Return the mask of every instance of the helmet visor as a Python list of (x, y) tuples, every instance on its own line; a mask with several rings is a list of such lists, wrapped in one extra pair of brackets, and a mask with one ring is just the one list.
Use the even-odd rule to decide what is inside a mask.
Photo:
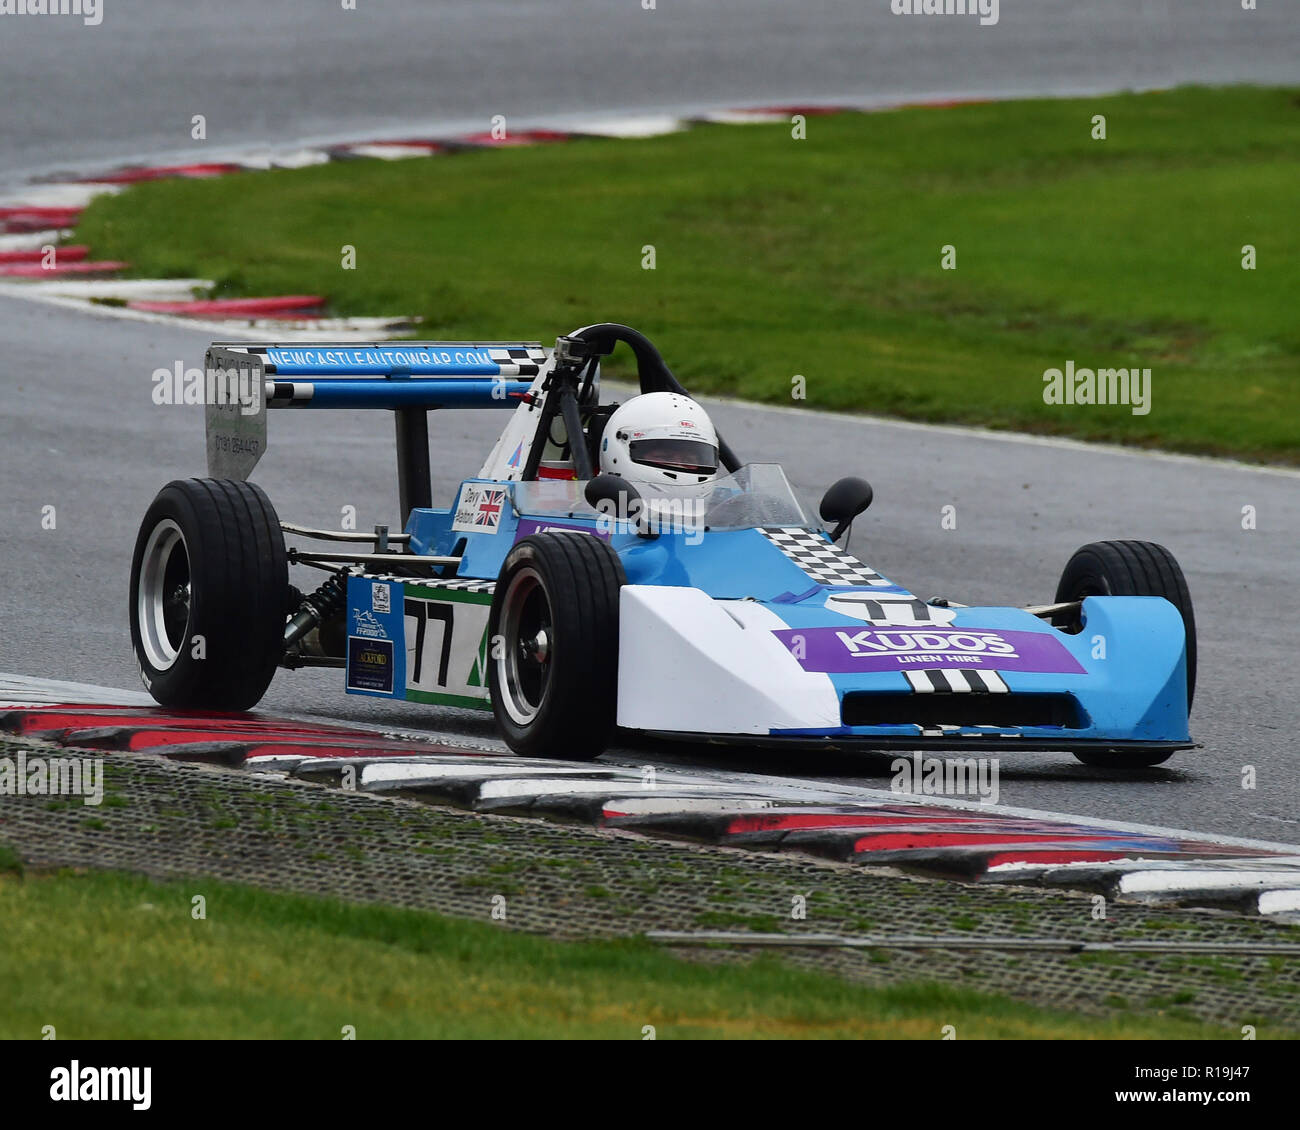
[(711, 444), (694, 440), (663, 438), (650, 438), (631, 441), (629, 448), (630, 457), (636, 463), (666, 470), (694, 474), (713, 474), (717, 468), (717, 451)]

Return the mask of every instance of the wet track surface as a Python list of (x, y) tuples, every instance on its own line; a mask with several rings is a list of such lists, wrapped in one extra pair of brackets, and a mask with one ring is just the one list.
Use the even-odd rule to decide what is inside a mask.
[[(1188, 573), (1200, 631), (1201, 663), (1192, 735), (1204, 745), (1151, 772), (1098, 773), (1060, 754), (1002, 754), (1002, 804), (1293, 842), (1300, 827), (1294, 755), (1300, 720), (1290, 634), (1278, 620), (1300, 578), (1294, 534), (1300, 519), (1300, 474), (1003, 437), (709, 402), (714, 418), (743, 459), (782, 461), (796, 485), (813, 498), (842, 474), (862, 474), (876, 485), (876, 504), (857, 524), (851, 548), (883, 572), (924, 596), (942, 595), (967, 603), (1030, 603), (1050, 599), (1065, 559), (1081, 543), (1107, 537), (1144, 537), (1169, 545)], [(9, 581), (0, 600), (0, 670), (129, 687), (138, 686), (127, 633), (126, 594), (130, 554), (139, 517), (165, 480), (205, 472), (199, 409), (153, 405), (150, 373), (159, 367), (199, 365), (210, 335), (202, 331), (113, 320), (0, 297), (6, 349), (5, 412), (0, 419), (0, 517)], [(271, 417), (269, 452), (257, 473), (284, 519), (337, 527), (343, 506), (356, 506), (359, 528), (396, 519), (391, 420), (382, 413), (277, 413)], [(270, 710), (491, 736), (490, 719), (482, 715), (344, 696), (337, 671), (279, 675), (263, 705)], [(620, 758), (887, 785), (890, 758), (660, 745), (615, 752)], [(498, 413), (444, 412), (432, 419), (436, 499), (447, 499), (457, 481), (476, 470), (504, 420)], [(1259, 513), (1257, 530), (1242, 530), (1241, 509), (1249, 504)], [(957, 507), (957, 530), (940, 528), (944, 505)], [(1257, 789), (1240, 787), (1247, 764), (1258, 772)], [(45, 506), (55, 506), (55, 529), (41, 528)]]

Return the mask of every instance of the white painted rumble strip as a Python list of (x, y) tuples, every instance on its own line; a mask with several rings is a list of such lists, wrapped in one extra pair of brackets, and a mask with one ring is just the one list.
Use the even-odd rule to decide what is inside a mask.
[[(416, 752), (408, 754), (392, 754), (379, 750), (367, 750), (358, 748), (356, 755), (340, 758), (323, 755), (306, 759), (323, 764), (345, 761), (352, 764), (367, 767), (379, 765), (404, 765), (432, 767), (435, 771), (440, 765), (457, 766), (510, 764), (517, 773), (527, 770), (525, 766), (521, 766), (516, 758), (492, 754), (485, 758), (478, 755), (462, 754), (423, 754)], [(355, 736), (367, 738), (379, 736), (366, 732)], [(344, 733), (340, 739), (345, 742), (352, 736)]]
[(594, 136), (625, 139), (648, 138), (680, 132), (688, 128), (688, 124), (684, 118), (668, 115), (646, 115), (621, 118), (604, 118), (585, 121), (579, 120), (565, 126), (565, 130)]
[[(126, 307), (95, 305), (83, 299), (62, 296), (37, 289), (50, 284), (0, 283), (0, 296), (28, 299), (71, 310), (94, 317), (112, 318), (209, 332), (217, 339), (228, 340), (256, 330), (272, 329), (279, 341), (319, 341), (323, 332), (316, 324), (303, 322), (283, 323), (266, 320), (225, 319), (188, 317), (135, 310)], [(349, 341), (365, 342), (380, 336), (393, 336), (371, 328), (346, 330), (335, 328), (329, 331), (330, 340), (338, 342)], [(404, 320), (400, 318), (383, 319), (390, 325)], [(183, 295), (175, 300), (188, 300), (193, 295)], [(406, 331), (399, 328), (394, 333), (399, 336)], [(151, 283), (156, 280), (134, 280)]]
[[(934, 797), (811, 780), (717, 770), (694, 769), (684, 776), (675, 764), (649, 759), (607, 756), (593, 763), (593, 767), (623, 767), (638, 775), (646, 765), (657, 770), (657, 788), (681, 792), (679, 782), (688, 782), (690, 793), (701, 795), (719, 794), (724, 800), (777, 798), (786, 803), (846, 803), (903, 804), (960, 810), (991, 817), (1016, 817), (1045, 822), (1074, 824), (1086, 828), (1280, 853), (1286, 858), (1278, 867), (1288, 866), (1300, 852), (1297, 845), (1125, 822), (1080, 815), (985, 804), (956, 797)], [(144, 693), (44, 679), (0, 674), (0, 699), (12, 699), (15, 706), (50, 705), (71, 702), (150, 706), (157, 705)], [(359, 732), (401, 740), (454, 743), (476, 751), (501, 755), (507, 752), (502, 743), (462, 737), (453, 733), (414, 730), (363, 722), (346, 721), (339, 723)], [(321, 718), (285, 713), (287, 720), (319, 725)], [(608, 790), (608, 782), (588, 781), (584, 783)], [(1176, 861), (1152, 860), (1153, 869)], [(531, 783), (520, 779), (515, 786), (526, 791)], [(42, 698), (33, 697), (39, 687)]]
[(118, 184), (68, 182), (64, 183), (32, 184), (0, 197), (0, 207), (13, 208), (29, 207), (34, 208), (83, 208), (97, 196), (121, 193), (126, 186)]
[(291, 769), (301, 762), (308, 761), (314, 762), (322, 759), (305, 755), (259, 755), (247, 758), (243, 763), (243, 768), (252, 771), (264, 770), (269, 771), (282, 771)]
[(1258, 912), (1262, 915), (1285, 914), (1293, 914), (1300, 913), (1300, 890), (1266, 891), (1259, 895), (1257, 905)]
[[(1081, 861), (1066, 863), (1025, 863), (1017, 862), (998, 865), (988, 870), (989, 875), (1002, 876), (1021, 873), (1037, 873), (1046, 871), (1111, 873), (1119, 875), (1137, 871), (1162, 871), (1179, 872), (1186, 869), (1189, 861), (1159, 856), (1134, 855), (1123, 860), (1111, 861)], [(1261, 866), (1261, 858), (1256, 856), (1221, 859), (1199, 859), (1194, 862), (1197, 868), (1229, 874), (1245, 871), (1258, 872)], [(1266, 861), (1268, 869), (1293, 870), (1300, 879), (1300, 857), (1279, 857), (1269, 856)]]
[(735, 125), (787, 123), (791, 121), (792, 113), (776, 111), (754, 111), (724, 110), (704, 113), (695, 117), (694, 121), (707, 122), (712, 124)]
[[(829, 782), (718, 770), (693, 770), (697, 773), (708, 773), (708, 779), (735, 783), (738, 790), (752, 791), (757, 787), (801, 799), (808, 793), (814, 791), (842, 798), (841, 803), (851, 803), (857, 800), (946, 808), (981, 814), (989, 817), (1010, 816), (1045, 822), (1079, 825), (1086, 828), (1137, 834), (1161, 839), (1186, 840), (1222, 846), (1242, 847), (1292, 856), (1300, 853), (1298, 845), (1234, 837), (1217, 833), (1165, 828), (1088, 816), (981, 803), (959, 797), (939, 797)], [(631, 762), (622, 757), (606, 757), (607, 762), (618, 764), (652, 764), (661, 769), (674, 769), (673, 765), (654, 762), (648, 759)]]
[(71, 229), (56, 230), (50, 229), (36, 232), (0, 234), (0, 252), (39, 250), (48, 245), (57, 244), (71, 235)]
[(36, 280), (2, 284), (5, 291), (28, 297), (40, 297), (49, 296), (80, 299), (105, 298), (126, 300), (193, 301), (195, 290), (210, 290), (215, 284), (209, 280), (197, 279), (149, 279), (123, 280), (51, 279), (46, 281)]
[(288, 169), (299, 168), (328, 163), (331, 158), (326, 149), (310, 147), (290, 150), (244, 150), (216, 158), (217, 163), (237, 164), (254, 171), (276, 168)]
[[(609, 794), (613, 797), (623, 795), (618, 792), (619, 781), (571, 779), (558, 777), (551, 779), (508, 778), (487, 782), (480, 788), (478, 796), (480, 800), (547, 795)], [(666, 781), (661, 776), (654, 787), (644, 789), (647, 794), (660, 788), (704, 795), (715, 794), (730, 796), (736, 792), (733, 786), (702, 781), (684, 784), (677, 780)]]
[(147, 693), (86, 684), (11, 674), (0, 673), (0, 705), (10, 707), (53, 706), (69, 704), (87, 705), (158, 706)]
[(517, 763), (501, 764), (494, 759), (485, 764), (476, 764), (468, 759), (462, 759), (457, 763), (431, 763), (427, 761), (373, 764), (365, 766), (361, 771), (360, 782), (364, 785), (386, 782), (455, 779), (507, 777), (537, 779), (555, 776), (564, 777), (590, 773), (613, 783), (622, 781), (635, 784), (637, 779), (634, 775), (607, 767), (595, 766), (587, 767), (579, 764), (523, 766)]
[(437, 147), (431, 144), (426, 146), (374, 143), (342, 146), (339, 150), (357, 158), (374, 158), (384, 160), (398, 160), (430, 157), (438, 152)]
[(1205, 869), (1198, 865), (1181, 870), (1143, 871), (1126, 874), (1120, 878), (1118, 888), (1119, 894), (1160, 894), (1187, 891), (1213, 891), (1254, 890), (1271, 887), (1293, 890), (1300, 882), (1300, 877), (1293, 871), (1269, 871), (1265, 870), (1228, 872)]
[(622, 796), (608, 800), (606, 807), (622, 815), (633, 816), (697, 813), (714, 813), (721, 814), (759, 811), (779, 806), (784, 803), (778, 798), (738, 798), (734, 799), (673, 795), (664, 796), (634, 797)]

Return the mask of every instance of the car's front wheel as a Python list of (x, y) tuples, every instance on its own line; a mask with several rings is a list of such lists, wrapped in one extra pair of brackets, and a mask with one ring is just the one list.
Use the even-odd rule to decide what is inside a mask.
[[(1193, 607), (1184, 575), (1172, 553), (1160, 544), (1134, 540), (1116, 540), (1091, 543), (1078, 549), (1066, 565), (1056, 592), (1056, 603), (1072, 603), (1097, 595), (1164, 597), (1179, 610), (1185, 627), (1187, 702), (1190, 711), (1196, 682), (1197, 644)], [(1105, 768), (1145, 767), (1160, 764), (1171, 756), (1171, 752), (1129, 753), (1112, 751), (1076, 752), (1076, 757), (1085, 764)], [(1079, 630), (1079, 619), (1075, 616), (1056, 621), (1058, 626), (1075, 631)]]
[(507, 556), (498, 577), (489, 622), (490, 655), (489, 682), (494, 714), (502, 737), (516, 754), (588, 760), (603, 752), (616, 726), (619, 592), (626, 579), (620, 560), (607, 543), (587, 533), (550, 532), (521, 539)]
[(232, 480), (192, 479), (174, 481), (163, 487), (147, 511), (136, 541), (130, 579), (130, 621), (133, 646), (144, 684), (159, 704), (181, 708), (244, 710), (256, 704), (265, 693), (281, 656), (289, 592), (286, 551), (278, 518), (266, 494), (255, 484)]

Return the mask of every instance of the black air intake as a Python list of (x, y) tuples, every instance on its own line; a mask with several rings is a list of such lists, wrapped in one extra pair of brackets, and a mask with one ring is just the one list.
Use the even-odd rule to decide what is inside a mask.
[(914, 724), (926, 727), (940, 726), (1057, 727), (1068, 729), (1085, 729), (1088, 724), (1087, 716), (1073, 695), (1062, 693), (1027, 694), (1017, 693), (930, 693), (857, 691), (847, 693), (842, 700), (842, 725), (851, 726)]

